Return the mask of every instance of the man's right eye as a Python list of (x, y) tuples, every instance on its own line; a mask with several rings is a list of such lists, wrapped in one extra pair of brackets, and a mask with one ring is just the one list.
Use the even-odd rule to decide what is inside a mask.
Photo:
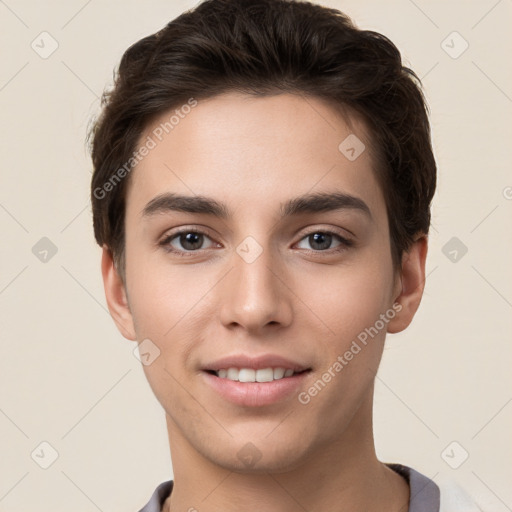
[[(206, 233), (199, 230), (188, 228), (190, 229), (183, 229), (174, 232), (165, 237), (160, 243), (159, 245), (163, 246), (166, 251), (182, 256), (186, 256), (191, 253), (198, 252), (203, 249), (202, 247), (205, 237), (210, 238)], [(175, 247), (180, 245), (182, 247)]]

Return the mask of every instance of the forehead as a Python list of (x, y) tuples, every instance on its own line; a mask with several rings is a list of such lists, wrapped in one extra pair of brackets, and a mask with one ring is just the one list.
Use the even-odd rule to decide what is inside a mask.
[(127, 199), (127, 211), (140, 215), (146, 203), (163, 192), (216, 197), (233, 204), (236, 210), (274, 208), (292, 196), (312, 192), (336, 191), (362, 197), (377, 208), (383, 205), (383, 199), (374, 174), (370, 140), (364, 123), (356, 116), (346, 117), (324, 101), (317, 98), (288, 94), (263, 97), (256, 97), (238, 93), (228, 93), (198, 102), (194, 107), (171, 109), (157, 118), (144, 130), (139, 141), (152, 147), (131, 173)]

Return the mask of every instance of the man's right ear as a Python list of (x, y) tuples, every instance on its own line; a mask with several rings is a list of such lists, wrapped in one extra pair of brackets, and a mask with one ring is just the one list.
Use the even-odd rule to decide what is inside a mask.
[(102, 254), (101, 268), (106, 299), (110, 313), (116, 325), (122, 336), (131, 341), (136, 341), (136, 337), (133, 319), (129, 306), (126, 293), (125, 286), (115, 267), (111, 250), (105, 245), (103, 245)]

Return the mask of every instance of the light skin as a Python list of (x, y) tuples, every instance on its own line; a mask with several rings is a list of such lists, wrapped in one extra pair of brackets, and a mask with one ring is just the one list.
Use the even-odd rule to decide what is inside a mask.
[[(387, 332), (400, 332), (409, 325), (420, 303), (424, 285), (427, 238), (421, 235), (403, 256), (401, 271), (394, 273), (385, 200), (375, 174), (370, 141), (363, 122), (354, 116), (347, 120), (321, 99), (288, 94), (257, 98), (234, 92), (201, 101), (132, 171), (126, 206), (126, 283), (119, 276), (106, 245), (103, 250), (102, 271), (108, 308), (121, 334), (131, 341), (149, 339), (162, 351), (152, 364), (143, 367), (152, 389), (165, 410), (174, 475), (174, 488), (163, 509), (168, 512), (195, 510), (200, 512), (254, 510), (272, 512), (319, 511), (408, 511), (409, 488), (405, 480), (376, 458), (372, 424), (373, 387)], [(307, 391), (346, 352), (360, 333), (399, 303), (402, 308), (307, 405), (299, 402), (296, 392), (274, 404), (249, 408), (230, 403), (205, 383), (203, 367), (219, 357), (236, 353), (255, 355), (272, 353), (298, 361), (311, 368), (297, 392)], [(164, 210), (145, 216), (142, 211), (151, 200), (166, 192), (196, 197), (204, 196), (224, 203), (231, 216), (220, 218), (210, 214)], [(335, 192), (351, 195), (366, 203), (369, 212), (352, 206), (323, 212), (302, 212), (281, 218), (279, 205), (304, 194)], [(338, 150), (339, 144), (353, 132), (368, 148), (352, 162)], [(236, 249), (250, 235), (263, 251), (249, 264)], [(250, 442), (262, 457), (249, 467), (237, 454)], [(168, 238), (180, 228), (200, 230), (205, 235), (188, 243), (185, 237)], [(142, 134), (141, 141), (169, 115), (165, 113)], [(317, 242), (310, 235), (328, 232), (335, 234)], [(352, 242), (350, 246), (343, 245), (338, 235)], [(165, 250), (164, 243), (185, 257)]]

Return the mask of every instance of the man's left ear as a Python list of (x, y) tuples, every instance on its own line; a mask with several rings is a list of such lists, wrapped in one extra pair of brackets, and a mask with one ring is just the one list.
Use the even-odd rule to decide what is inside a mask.
[(401, 292), (400, 289), (400, 282), (398, 283), (399, 291), (395, 298), (394, 303), (401, 306), (400, 311), (396, 305), (397, 312), (394, 318), (388, 322), (387, 333), (397, 333), (403, 331), (411, 322), (420, 304), (424, 289), (425, 283), (425, 265), (428, 248), (428, 236), (423, 234), (416, 239), (408, 250), (403, 255), (401, 272), (397, 279), (401, 280)]

